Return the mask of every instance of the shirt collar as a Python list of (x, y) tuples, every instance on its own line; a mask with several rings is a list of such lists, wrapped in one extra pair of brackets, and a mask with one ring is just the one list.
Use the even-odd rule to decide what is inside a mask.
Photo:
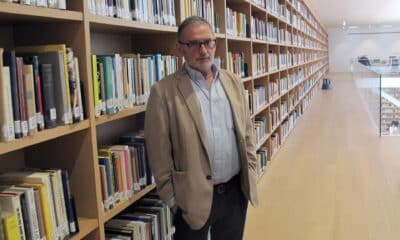
[[(201, 84), (206, 83), (204, 78), (200, 71), (197, 70), (192, 67), (186, 62), (185, 62), (184, 66), (191, 80), (194, 81), (201, 83)], [(219, 74), (220, 70), (218, 66), (217, 65), (213, 63), (211, 67), (212, 70), (214, 75), (214, 80), (218, 80), (219, 78)]]

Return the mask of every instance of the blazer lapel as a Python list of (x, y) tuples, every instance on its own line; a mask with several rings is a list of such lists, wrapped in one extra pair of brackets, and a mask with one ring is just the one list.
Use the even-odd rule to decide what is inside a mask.
[(201, 112), (201, 108), (196, 95), (194, 91), (188, 75), (182, 67), (176, 74), (179, 80), (177, 86), (191, 114), (192, 119), (195, 124), (197, 131), (199, 135), (204, 148), (209, 157), (208, 143), (206, 135), (205, 130), (203, 119)]
[(240, 138), (245, 135), (243, 134), (245, 130), (240, 127), (244, 124), (238, 124), (241, 122), (239, 117), (238, 114), (242, 113), (242, 110), (238, 101), (239, 99), (240, 101), (240, 96), (238, 96), (239, 93), (237, 92), (228, 76), (221, 70), (220, 71), (220, 80), (227, 96), (229, 100), (232, 112), (232, 114), (234, 122), (235, 130), (238, 138)]

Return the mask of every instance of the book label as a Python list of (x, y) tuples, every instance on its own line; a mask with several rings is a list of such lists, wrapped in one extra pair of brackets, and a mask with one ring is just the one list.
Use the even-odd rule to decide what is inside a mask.
[(80, 112), (81, 112), (79, 107), (75, 107), (73, 111), (74, 113), (74, 118), (79, 118), (80, 116)]
[(37, 113), (36, 117), (37, 119), (37, 124), (40, 126), (44, 126), (44, 118), (42, 114), (41, 113)]
[(28, 133), (28, 121), (23, 121), (21, 122), (22, 132), (25, 137)]
[(56, 120), (57, 119), (56, 108), (51, 108), (50, 111), (50, 120)]
[(14, 129), (16, 134), (17, 134), (21, 133), (21, 121), (17, 120), (19, 121), (14, 121)]
[(9, 125), (9, 124), (7, 125), (3, 125), (2, 130), (2, 136), (3, 136), (5, 140), (10, 140), (14, 139), (14, 129), (13, 125)]
[(29, 130), (33, 130), (36, 129), (37, 125), (36, 116), (32, 116), (34, 117), (30, 117), (28, 120), (29, 126)]

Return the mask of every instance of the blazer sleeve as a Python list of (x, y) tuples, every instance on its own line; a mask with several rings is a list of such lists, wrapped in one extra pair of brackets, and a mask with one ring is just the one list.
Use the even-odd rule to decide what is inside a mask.
[(145, 116), (145, 135), (148, 158), (150, 167), (154, 175), (156, 183), (158, 195), (166, 203), (175, 197), (172, 181), (172, 174), (173, 162), (170, 137), (169, 136), (169, 120), (168, 113), (165, 102), (161, 95), (160, 85), (156, 83), (152, 88), (148, 101)]

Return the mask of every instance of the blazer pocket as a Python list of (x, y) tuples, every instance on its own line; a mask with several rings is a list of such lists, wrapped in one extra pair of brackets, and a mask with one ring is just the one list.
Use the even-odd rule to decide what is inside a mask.
[(187, 172), (183, 171), (174, 171), (176, 170), (172, 171), (172, 178), (176, 202), (179, 207), (183, 212), (187, 212), (187, 195), (188, 189), (186, 189), (188, 179), (187, 178)]

